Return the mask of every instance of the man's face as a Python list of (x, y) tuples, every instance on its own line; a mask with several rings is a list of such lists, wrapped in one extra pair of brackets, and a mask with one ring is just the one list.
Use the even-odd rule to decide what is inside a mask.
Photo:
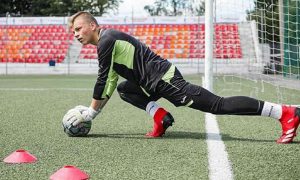
[(95, 28), (95, 24), (91, 22), (88, 21), (88, 20), (81, 16), (79, 16), (74, 20), (72, 29), (74, 36), (78, 41), (84, 45), (91, 43), (93, 40), (94, 32)]

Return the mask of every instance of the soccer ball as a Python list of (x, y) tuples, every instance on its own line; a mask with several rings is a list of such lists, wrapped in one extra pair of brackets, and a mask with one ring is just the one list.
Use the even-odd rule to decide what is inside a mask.
[(70, 119), (75, 117), (78, 119), (82, 118), (81, 114), (79, 110), (74, 108), (74, 109), (69, 110), (64, 116), (63, 119), (62, 124), (64, 131), (68, 136), (75, 137), (86, 136), (89, 132), (91, 128), (92, 124), (92, 122), (91, 121), (85, 122), (83, 122), (77, 125), (78, 126), (72, 126), (74, 125), (70, 124)]

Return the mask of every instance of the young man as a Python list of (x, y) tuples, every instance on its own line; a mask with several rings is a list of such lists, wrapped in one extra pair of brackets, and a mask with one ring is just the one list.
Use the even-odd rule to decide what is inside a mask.
[(139, 108), (144, 110), (152, 116), (154, 120), (154, 124), (152, 132), (147, 133), (146, 136), (151, 137), (161, 137), (169, 126), (172, 126), (174, 120), (171, 114), (154, 102), (161, 98), (165, 98), (176, 106), (187, 106), (191, 108), (215, 114), (242, 115), (247, 115), (268, 116), (279, 120), (282, 126), (282, 134), (276, 143), (290, 143), (296, 135), (296, 130), (299, 125), (300, 109), (295, 107), (282, 105), (266, 102), (243, 96), (224, 97), (220, 97), (199, 86), (191, 84), (185, 81), (177, 68), (168, 61), (159, 56), (152, 51), (146, 45), (129, 35), (115, 30), (100, 28), (95, 18), (89, 12), (78, 12), (71, 17), (69, 23), (76, 39), (84, 45), (91, 44), (97, 46), (99, 66), (98, 77), (94, 89), (93, 97), (90, 107), (76, 106), (82, 113), (83, 120), (72, 119), (70, 124), (76, 125), (83, 121), (90, 121), (96, 117), (109, 99), (117, 85), (118, 75), (123, 76), (126, 80), (118, 85), (117, 89), (121, 98), (127, 102)]

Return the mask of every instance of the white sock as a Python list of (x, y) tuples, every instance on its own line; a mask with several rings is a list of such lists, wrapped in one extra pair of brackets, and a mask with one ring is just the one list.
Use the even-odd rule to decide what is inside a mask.
[(270, 117), (277, 119), (280, 119), (282, 115), (282, 107), (281, 105), (268, 102), (265, 101), (264, 104), (261, 115), (263, 116)]
[(147, 104), (146, 108), (146, 112), (152, 117), (154, 117), (154, 116), (156, 112), (160, 107), (155, 101), (151, 101)]

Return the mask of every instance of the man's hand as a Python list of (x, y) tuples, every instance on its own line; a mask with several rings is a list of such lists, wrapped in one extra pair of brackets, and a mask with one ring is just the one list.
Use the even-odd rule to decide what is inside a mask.
[(81, 106), (76, 106), (75, 109), (78, 109), (80, 111), (82, 118), (76, 118), (76, 120), (72, 122), (73, 126), (76, 126), (81, 123), (84, 122), (90, 121), (94, 119), (100, 112), (95, 110), (91, 107), (82, 106), (80, 105)]
[(81, 105), (79, 105), (74, 108), (80, 111), (80, 113), (81, 113), (89, 108), (89, 107)]

